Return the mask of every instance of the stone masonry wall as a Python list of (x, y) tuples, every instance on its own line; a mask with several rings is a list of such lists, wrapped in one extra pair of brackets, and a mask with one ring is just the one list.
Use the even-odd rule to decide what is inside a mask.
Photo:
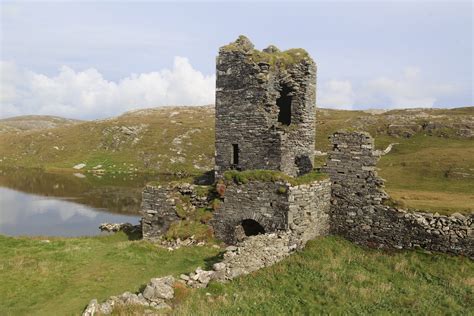
[(464, 215), (456, 213), (450, 216), (419, 212), (412, 212), (384, 205), (383, 201), (389, 198), (383, 190), (383, 180), (377, 175), (375, 167), (379, 157), (374, 150), (374, 142), (370, 134), (357, 132), (337, 132), (332, 137), (333, 150), (329, 153), (327, 164), (322, 170), (329, 174), (332, 184), (332, 195), (330, 217), (330, 227), (331, 233), (341, 235), (350, 240), (371, 247), (406, 249), (418, 248), (464, 255), (474, 259), (474, 236), (473, 232), (474, 214)]
[[(144, 189), (142, 195), (142, 234), (144, 239), (153, 239), (158, 238), (167, 232), (171, 223), (180, 219), (179, 212), (187, 212), (186, 208), (204, 208), (208, 206), (209, 202), (207, 196), (200, 196), (195, 193), (195, 185), (184, 183), (179, 184), (161, 185), (147, 185)], [(183, 197), (187, 197), (190, 203), (180, 203)], [(179, 210), (180, 207), (184, 209)]]
[(300, 247), (303, 247), (307, 241), (316, 237), (327, 235), (329, 231), (329, 219), (331, 188), (331, 183), (329, 179), (308, 184), (304, 184), (296, 186), (291, 186), (288, 188), (289, 192), (288, 197), (289, 205), (288, 224), (291, 234), (291, 240)]
[(227, 183), (221, 207), (215, 213), (212, 223), (216, 236), (230, 244), (234, 244), (239, 241), (237, 235), (239, 226), (243, 220), (251, 219), (257, 222), (265, 229), (265, 233), (281, 231), (290, 231), (294, 242), (300, 247), (304, 245), (306, 241), (317, 236), (326, 234), (328, 230), (328, 216), (330, 196), (330, 184), (329, 179), (309, 184), (295, 186), (282, 182), (270, 182), (250, 181), (244, 184)]
[[(241, 170), (262, 169), (279, 170), (293, 176), (309, 172), (312, 168), (315, 143), (315, 128), (316, 64), (304, 50), (292, 50), (281, 53), (274, 45), (262, 51), (255, 50), (253, 44), (242, 35), (238, 40), (220, 49), (216, 67), (217, 78), (216, 83), (216, 175), (220, 177), (226, 170), (235, 169)], [(279, 109), (277, 101), (283, 93), (291, 98), (291, 124), (285, 125), (278, 121)], [(233, 162), (233, 145), (237, 145), (239, 154), (238, 163)]]

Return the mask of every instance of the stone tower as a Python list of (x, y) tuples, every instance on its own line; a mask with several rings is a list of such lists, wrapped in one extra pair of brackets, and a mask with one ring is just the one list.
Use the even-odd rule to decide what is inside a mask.
[(281, 171), (291, 176), (302, 175), (312, 170), (315, 144), (315, 128), (316, 64), (304, 49), (292, 49), (282, 52), (272, 45), (262, 51), (254, 49), (254, 45), (245, 36), (240, 36), (236, 41), (220, 48), (217, 60), (216, 105), (216, 176), (220, 177), (225, 171), (233, 169), (239, 170), (262, 169)]

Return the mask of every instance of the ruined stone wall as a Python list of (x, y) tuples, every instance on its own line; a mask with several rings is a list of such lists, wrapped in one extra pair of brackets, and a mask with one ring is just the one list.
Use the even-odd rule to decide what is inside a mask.
[(328, 179), (316, 182), (289, 187), (288, 202), (289, 200), (288, 225), (291, 232), (291, 240), (300, 247), (304, 246), (307, 241), (319, 236), (327, 235), (329, 231), (329, 219), (331, 188), (331, 181)]
[(309, 184), (295, 186), (282, 182), (273, 182), (251, 181), (245, 184), (227, 183), (222, 204), (215, 213), (212, 223), (216, 237), (221, 239), (230, 244), (234, 244), (239, 241), (239, 227), (243, 220), (251, 219), (257, 222), (265, 229), (265, 233), (280, 231), (290, 231), (294, 245), (303, 246), (308, 240), (317, 236), (326, 234), (328, 230), (328, 216), (330, 196), (330, 184), (329, 179)]
[(329, 174), (332, 182), (332, 195), (330, 217), (330, 229), (332, 233), (337, 234), (357, 243), (373, 247), (406, 249), (418, 248), (464, 255), (474, 258), (473, 214), (467, 215), (456, 214), (449, 216), (428, 213), (407, 211), (384, 205), (383, 201), (389, 198), (383, 190), (383, 180), (376, 174), (375, 167), (379, 158), (374, 151), (374, 143), (369, 134), (356, 132), (339, 132), (332, 136), (332, 150), (329, 154), (327, 164), (322, 170)]
[[(167, 232), (172, 222), (179, 220), (187, 213), (192, 212), (189, 208), (204, 208), (208, 206), (209, 202), (207, 196), (201, 196), (195, 193), (197, 186), (185, 183), (178, 184), (162, 185), (147, 185), (144, 189), (142, 195), (142, 234), (144, 239), (153, 239), (158, 238)], [(182, 202), (184, 197), (186, 197), (186, 203)]]
[[(315, 138), (315, 117), (316, 65), (304, 50), (293, 50), (282, 52), (272, 46), (262, 52), (255, 50), (252, 43), (246, 38), (241, 36), (237, 41), (221, 48), (217, 57), (216, 106), (216, 173), (219, 177), (224, 171), (232, 169), (247, 170), (256, 169), (279, 170), (293, 176), (311, 171), (314, 156)], [(291, 124), (285, 125), (278, 121), (279, 109), (277, 101), (283, 93), (291, 98)], [(238, 145), (239, 157), (238, 165), (233, 162), (233, 145)]]

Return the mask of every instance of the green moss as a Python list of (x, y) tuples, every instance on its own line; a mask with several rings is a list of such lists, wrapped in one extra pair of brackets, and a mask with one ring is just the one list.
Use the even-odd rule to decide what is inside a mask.
[(285, 186), (281, 186), (277, 189), (277, 193), (280, 194), (286, 194), (288, 190), (287, 189)]
[(327, 175), (321, 173), (315, 170), (309, 173), (299, 177), (292, 177), (285, 174), (279, 171), (267, 170), (254, 170), (238, 171), (232, 170), (224, 173), (224, 179), (227, 181), (232, 181), (238, 184), (245, 184), (251, 181), (274, 182), (286, 182), (292, 185), (297, 185), (309, 183), (316, 181), (322, 180), (327, 178)]
[(209, 195), (212, 192), (213, 188), (212, 186), (204, 186), (198, 185), (200, 186), (195, 186), (195, 190), (194, 191), (197, 196), (201, 197), (205, 197)]
[(208, 223), (212, 218), (213, 217), (212, 210), (208, 208), (198, 208), (195, 213), (195, 220), (200, 222), (204, 224)]
[(181, 221), (173, 222), (170, 226), (166, 234), (165, 233), (165, 238), (170, 240), (179, 238), (184, 239), (194, 236), (194, 239), (202, 241), (211, 241), (213, 238), (213, 233), (211, 228), (207, 225), (196, 221), (190, 220)]
[(247, 54), (247, 62), (258, 63), (268, 63), (272, 69), (276, 66), (283, 68), (287, 68), (306, 59), (310, 59), (309, 55), (303, 48), (295, 48), (284, 51), (280, 51), (275, 47), (273, 45), (273, 52), (261, 51), (253, 48), (253, 45), (247, 37), (240, 35), (236, 41), (224, 46), (220, 48), (220, 52), (241, 52)]
[(303, 49), (299, 48), (295, 48), (280, 52), (276, 52), (270, 53), (257, 50), (254, 49), (248, 57), (248, 61), (256, 63), (265, 63), (269, 64), (271, 68), (278, 66), (282, 68), (287, 68), (291, 66), (300, 62), (305, 59), (310, 59), (309, 54)]

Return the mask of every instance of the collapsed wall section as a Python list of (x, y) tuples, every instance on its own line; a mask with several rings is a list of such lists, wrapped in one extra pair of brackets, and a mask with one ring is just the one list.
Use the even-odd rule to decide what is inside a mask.
[(456, 213), (450, 216), (420, 212), (413, 212), (389, 206), (382, 203), (389, 198), (383, 190), (383, 181), (377, 174), (375, 167), (379, 157), (374, 150), (374, 140), (368, 133), (354, 132), (337, 132), (331, 138), (333, 148), (329, 154), (327, 163), (323, 170), (329, 174), (332, 184), (332, 192), (330, 216), (330, 229), (333, 234), (341, 235), (350, 240), (371, 247), (406, 249), (418, 248), (464, 255), (474, 258), (474, 237), (473, 232), (474, 214), (464, 215)]

